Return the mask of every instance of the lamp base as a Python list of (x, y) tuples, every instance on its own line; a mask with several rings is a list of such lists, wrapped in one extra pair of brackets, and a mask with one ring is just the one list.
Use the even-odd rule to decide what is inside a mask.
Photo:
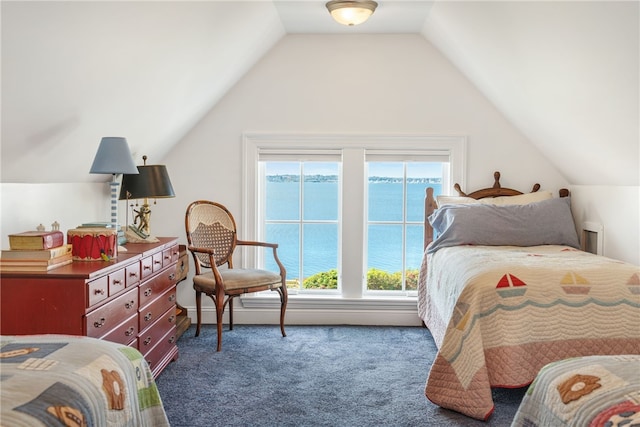
[(128, 243), (154, 243), (159, 242), (159, 239), (143, 232), (136, 226), (130, 225), (125, 230), (125, 236)]

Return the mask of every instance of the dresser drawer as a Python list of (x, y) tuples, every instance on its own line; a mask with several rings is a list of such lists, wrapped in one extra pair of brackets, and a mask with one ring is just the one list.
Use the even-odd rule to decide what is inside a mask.
[(124, 322), (115, 328), (109, 333), (101, 338), (102, 339), (126, 345), (129, 345), (132, 341), (136, 339), (139, 330), (138, 327), (138, 318), (136, 313), (129, 318)]
[(157, 320), (167, 310), (172, 309), (175, 316), (176, 292), (175, 285), (168, 289), (151, 303), (139, 309), (139, 330), (143, 331)]
[(143, 307), (152, 301), (167, 289), (175, 285), (175, 280), (176, 276), (175, 272), (176, 266), (174, 265), (162, 271), (158, 275), (139, 286), (139, 299), (140, 307)]
[(175, 308), (170, 308), (163, 313), (152, 325), (141, 333), (138, 338), (138, 343), (139, 351), (144, 354), (149, 351), (159, 342), (161, 338), (171, 330), (175, 329), (176, 321)]
[(141, 271), (141, 280), (143, 280), (153, 275), (153, 256), (148, 256), (144, 258), (143, 258), (140, 263)]
[(125, 279), (126, 275), (125, 272), (125, 268), (114, 271), (108, 275), (108, 280), (109, 296), (112, 296), (125, 289), (126, 282)]
[(178, 245), (176, 245), (172, 247), (163, 251), (163, 255), (162, 266), (165, 267), (177, 262), (180, 256), (179, 248)]
[(177, 339), (176, 336), (176, 328), (174, 327), (170, 330), (159, 340), (155, 346), (145, 353), (139, 346), (139, 348), (150, 367), (155, 378), (158, 375), (162, 366), (168, 364), (169, 360), (177, 358), (178, 352), (176, 344)]
[(108, 276), (104, 276), (94, 280), (87, 283), (87, 307), (93, 306), (102, 301), (108, 297)]
[(154, 254), (152, 258), (153, 268), (153, 272), (156, 273), (160, 271), (163, 267), (163, 254), (161, 251), (160, 253)]
[(138, 312), (138, 298), (137, 289), (134, 288), (122, 295), (86, 315), (86, 326), (87, 336), (98, 338), (102, 337), (108, 334), (116, 327), (124, 321)]
[(126, 271), (125, 275), (126, 287), (132, 287), (137, 285), (140, 281), (140, 263), (138, 262), (126, 267), (125, 271)]

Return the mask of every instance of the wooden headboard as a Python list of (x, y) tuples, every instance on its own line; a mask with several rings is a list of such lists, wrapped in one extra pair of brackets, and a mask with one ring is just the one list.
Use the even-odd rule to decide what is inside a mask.
[[(460, 186), (457, 182), (454, 187), (459, 196), (470, 197), (470, 198), (479, 199), (503, 196), (511, 196), (522, 195), (524, 193), (514, 189), (502, 187), (499, 182), (500, 178), (500, 172), (496, 171), (494, 174), (494, 183), (492, 187), (480, 189), (470, 193), (466, 193), (462, 191)], [(424, 233), (424, 250), (433, 240), (433, 229), (429, 223), (428, 218), (437, 208), (437, 203), (433, 195), (433, 188), (429, 187), (426, 189), (425, 202)], [(569, 194), (569, 190), (564, 188), (559, 190), (559, 197), (567, 197)], [(530, 193), (536, 192), (541, 188), (539, 183), (534, 184)]]

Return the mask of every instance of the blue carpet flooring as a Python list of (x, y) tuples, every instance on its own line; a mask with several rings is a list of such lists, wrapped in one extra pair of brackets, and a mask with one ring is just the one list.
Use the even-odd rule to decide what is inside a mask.
[(493, 394), (496, 410), (488, 422), (482, 422), (436, 406), (425, 398), (424, 389), (429, 367), (436, 355), (436, 348), (428, 329), (419, 327), (363, 326), (286, 326), (288, 337), (282, 338), (278, 325), (236, 325), (232, 332), (225, 327), (222, 352), (216, 352), (216, 331), (214, 325), (204, 325), (199, 338), (194, 337), (195, 330), (193, 326), (178, 340), (179, 359), (171, 363), (158, 378), (157, 383), (172, 427), (251, 426), (509, 426), (526, 389), (497, 389)]

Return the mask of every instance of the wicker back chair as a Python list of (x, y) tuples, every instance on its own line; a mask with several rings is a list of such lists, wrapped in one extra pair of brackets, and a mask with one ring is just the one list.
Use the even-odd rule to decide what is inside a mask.
[[(192, 254), (195, 265), (194, 287), (196, 294), (197, 326), (195, 335), (199, 336), (201, 325), (201, 298), (203, 293), (212, 298), (216, 309), (217, 333), (217, 351), (221, 351), (222, 339), (222, 321), (225, 305), (229, 304), (229, 329), (233, 329), (233, 299), (242, 294), (267, 290), (274, 290), (279, 293), (281, 302), (280, 325), (282, 336), (286, 336), (284, 328), (284, 319), (287, 302), (286, 271), (279, 259), (277, 253), (278, 244), (262, 242), (238, 240), (235, 219), (224, 205), (210, 201), (199, 200), (192, 203), (186, 209), (185, 224), (188, 249)], [(272, 248), (274, 258), (279, 268), (278, 273), (265, 270), (233, 268), (233, 254), (236, 246), (252, 246)]]

